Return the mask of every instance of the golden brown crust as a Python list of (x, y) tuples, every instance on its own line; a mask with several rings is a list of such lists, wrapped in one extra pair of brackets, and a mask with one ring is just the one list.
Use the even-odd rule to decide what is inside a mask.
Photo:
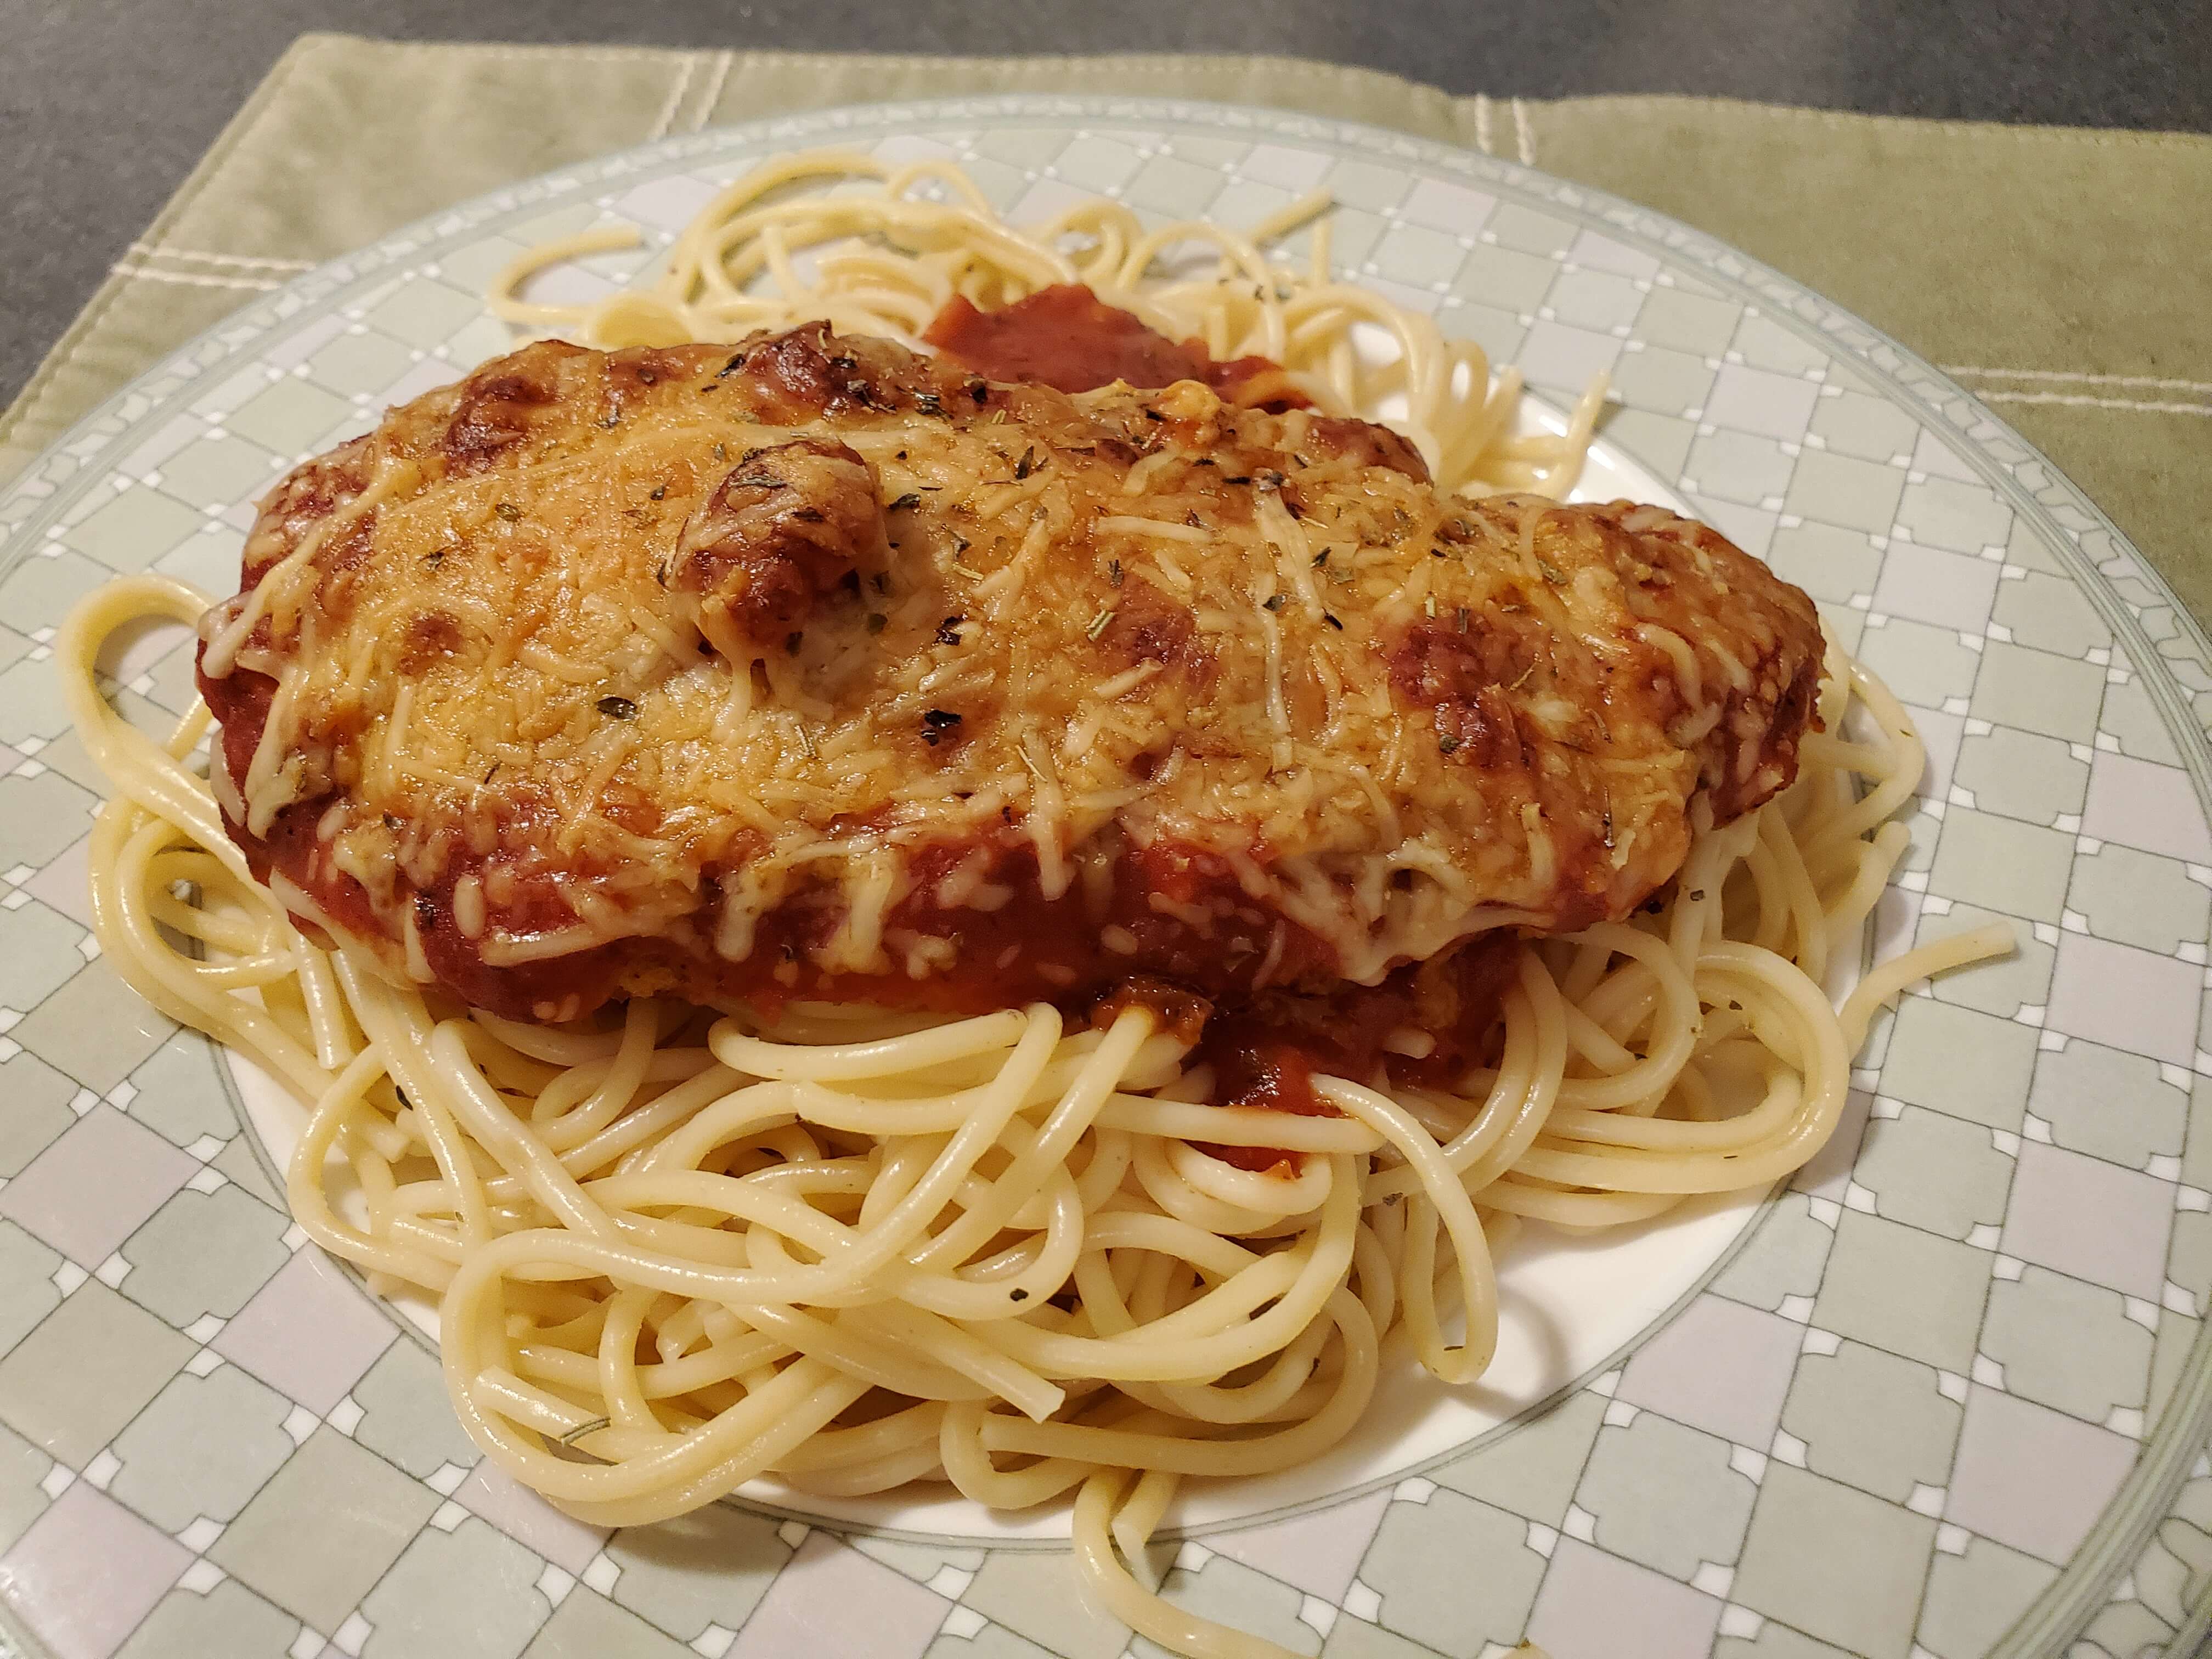
[(838, 586), (855, 581), (864, 562), (879, 574), (887, 565), (887, 534), (874, 472), (861, 455), (831, 438), (804, 436), (750, 451), (707, 494), (680, 530), (662, 579), (672, 598), (672, 611), (734, 663), (788, 640)]
[(649, 984), (719, 1000), (778, 988), (953, 1006), (1157, 972), (1204, 988), (1381, 977), (1491, 926), (1569, 928), (1628, 912), (1680, 867), (1698, 787), (1723, 819), (1764, 799), (1790, 777), (1822, 652), (1811, 603), (1713, 532), (1654, 508), (1440, 497), (1401, 438), (1360, 422), (1234, 410), (1195, 382), (1151, 392), (996, 386), (882, 341), (836, 337), (817, 325), (744, 343), (599, 353), (548, 342), (392, 411), (374, 434), (302, 467), (273, 491), (247, 544), (245, 591), (210, 614), (202, 676), (224, 732), (226, 804), (241, 836), (337, 927), (483, 1004), (544, 1015)]

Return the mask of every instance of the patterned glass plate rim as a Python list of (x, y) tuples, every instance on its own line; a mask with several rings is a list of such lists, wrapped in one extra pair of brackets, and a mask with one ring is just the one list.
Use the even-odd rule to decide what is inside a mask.
[[(1869, 1050), (1863, 1147), (1807, 1172), (1674, 1321), (1547, 1414), (1358, 1504), (1182, 1547), (1173, 1585), (1194, 1603), (1328, 1651), (1484, 1651), (1530, 1633), (1565, 1657), (1605, 1639), (1594, 1606), (1634, 1618), (1649, 1651), (2026, 1655), (2189, 1648), (2212, 1619), (2212, 1469), (2199, 1454), (2212, 1413), (2211, 1252), (2203, 1087), (2203, 890), (2212, 885), (2212, 645), (2100, 511), (2002, 422), (1927, 363), (1786, 277), (1660, 214), (1498, 159), (1346, 122), (1184, 100), (1012, 95), (836, 109), (666, 141), (494, 192), (318, 269), (211, 330), (105, 404), (0, 496), (0, 665), (1, 954), (21, 969), (1, 996), (0, 1061), (58, 1081), (61, 1113), (8, 1080), (0, 1296), (0, 1641), (59, 1652), (441, 1650), (441, 1628), (402, 1613), (505, 1573), (509, 1618), (483, 1650), (792, 1653), (801, 1638), (838, 1650), (824, 1600), (864, 1602), (933, 1652), (1100, 1651), (1064, 1604), (1042, 1624), (1005, 1551), (938, 1550), (741, 1516), (760, 1566), (690, 1578), (638, 1547), (563, 1526), (437, 1449), (401, 1396), (422, 1379), (296, 1237), (221, 1240), (261, 1279), (209, 1287), (165, 1265), (226, 1224), (267, 1230), (267, 1176), (202, 1121), (228, 1075), (118, 1006), (69, 896), (83, 761), (52, 720), (51, 628), (73, 590), (169, 536), (161, 568), (234, 571), (237, 509), (280, 465), (493, 344), (469, 295), (495, 251), (616, 202), (672, 214), (701, 176), (781, 147), (949, 137), (1005, 198), (1108, 187), (1153, 210), (1243, 216), (1324, 179), (1346, 208), (1338, 247), (1393, 296), (1426, 305), (1561, 389), (1602, 359), (1623, 386), (1614, 441), (1815, 595), (1906, 686), (1948, 749), (1914, 822), (1918, 854), (1885, 908), (1893, 930), (1963, 903), (2014, 912), (2032, 932), (2021, 983), (1911, 1001)], [(282, 1559), (283, 1492), (337, 1478), (377, 1486), (374, 1578), (340, 1584)], [(246, 1484), (177, 1449), (221, 1381), (276, 1461)], [(1695, 1400), (1668, 1335), (1773, 1380), (1771, 1401)], [(332, 1376), (289, 1370), (257, 1326), (293, 1316), (362, 1355)], [(1838, 1526), (1871, 1540), (1850, 1584), (1782, 1559)], [(151, 722), (178, 694), (176, 662), (125, 663), (124, 702)], [(2090, 1480), (2097, 1512), (2070, 1516), (2000, 1476), (2022, 1461), (2045, 1488)], [(1965, 1348), (1935, 1298), (1899, 1312), (1925, 1271), (1972, 1295)], [(114, 1357), (137, 1394), (39, 1382)], [(1665, 1474), (1689, 1510), (1611, 1503)], [(2071, 1345), (2122, 1360), (2052, 1352), (2053, 1320), (2079, 1316)], [(1429, 1549), (1442, 1532), (1475, 1571), (1445, 1574)], [(1837, 1389), (1876, 1400), (1871, 1427), (1837, 1405)], [(1443, 1581), (1497, 1578), (1474, 1602)], [(2109, 1223), (2148, 1249), (2115, 1254)], [(2144, 1194), (2171, 1206), (2146, 1232)]]

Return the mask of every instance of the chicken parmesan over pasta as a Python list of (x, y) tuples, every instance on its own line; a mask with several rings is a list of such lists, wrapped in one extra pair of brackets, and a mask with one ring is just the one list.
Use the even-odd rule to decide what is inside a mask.
[(1376, 984), (1493, 928), (1569, 931), (1631, 913), (1680, 867), (1698, 793), (1725, 823), (1790, 781), (1823, 647), (1811, 602), (1711, 531), (1656, 508), (1443, 495), (1404, 439), (1361, 420), (1239, 406), (1195, 380), (1143, 390), (1115, 380), (1110, 334), (1092, 392), (1006, 382), (816, 324), (721, 348), (527, 348), (392, 413), (374, 433), (299, 469), (270, 496), (246, 548), (245, 589), (204, 619), (200, 682), (224, 733), (217, 783), (229, 826), (298, 914), (409, 977), (509, 1017), (571, 1020), (614, 995), (668, 992), (721, 1006), (800, 997), (957, 1012), (1093, 999), (1136, 975), (1164, 978), (1218, 1000)]
[[(495, 1465), (594, 1527), (646, 1525), (742, 1490), (799, 1506), (941, 1482), (994, 1510), (1073, 1500), (1073, 1564), (1098, 1605), (1179, 1655), (1286, 1659), (1287, 1650), (1176, 1605), (1143, 1566), (1182, 1480), (1273, 1474), (1340, 1447), (1408, 1357), (1444, 1386), (1484, 1377), (1501, 1339), (1494, 1251), (1525, 1221), (1588, 1231), (1644, 1223), (1692, 1195), (1754, 1191), (1802, 1167), (1834, 1131), (1874, 1013), (1913, 980), (2009, 949), (2002, 923), (1923, 941), (1831, 994), (1899, 859), (1925, 753), (1902, 704), (1825, 638), (1810, 600), (1713, 531), (1656, 506), (1565, 504), (1600, 410), (1601, 382), (1550, 433), (1516, 432), (1518, 374), (1331, 270), (1324, 196), (1289, 204), (1247, 235), (1084, 201), (1042, 227), (1010, 228), (951, 164), (824, 152), (767, 161), (708, 202), (645, 285), (568, 308), (520, 292), (544, 264), (637, 240), (611, 225), (519, 256), (489, 297), (499, 315), (560, 331), (410, 403), (277, 485), (246, 538), (240, 592), (218, 602), (161, 574), (118, 578), (76, 607), (55, 644), (77, 731), (112, 785), (89, 851), (94, 922), (105, 960), (159, 1009), (244, 1054), (303, 1108), (285, 1191), (300, 1227), (386, 1293), (435, 1295), (446, 1383), (465, 1431)], [(104, 665), (149, 623), (197, 628), (202, 706), (157, 742), (108, 706)], [(1310, 224), (1303, 270), (1260, 246)]]

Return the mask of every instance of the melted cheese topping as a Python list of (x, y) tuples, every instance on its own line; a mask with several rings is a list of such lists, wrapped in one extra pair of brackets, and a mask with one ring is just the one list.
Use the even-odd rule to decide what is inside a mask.
[[(1098, 848), (1191, 848), (1225, 860), (1251, 907), (1209, 899), (1189, 925), (1214, 933), (1238, 908), (1297, 923), (1333, 948), (1345, 977), (1367, 982), (1488, 926), (1571, 926), (1637, 903), (1680, 862), (1705, 738), (1730, 721), (1753, 781), (1775, 708), (1820, 648), (1809, 605), (1710, 532), (1649, 508), (1565, 508), (1536, 498), (1448, 499), (1340, 422), (1233, 410), (1196, 382), (1152, 392), (994, 387), (879, 342), (828, 341), (844, 391), (809, 410), (724, 347), (602, 354), (535, 346), (395, 413), (379, 432), (280, 486), (248, 544), (246, 591), (210, 614), (204, 672), (273, 679), (267, 720), (237, 788), (252, 834), (311, 806), (322, 858), (362, 884), (409, 970), (421, 964), (408, 898), (466, 866), (459, 924), (495, 966), (676, 927), (711, 908), (713, 951), (743, 957), (763, 915), (809, 895), (842, 908), (817, 966), (921, 977), (957, 962), (957, 939), (886, 936), (932, 848), (1027, 841), (1047, 898), (1067, 890)], [(882, 542), (788, 629), (734, 657), (704, 636), (668, 584), (689, 525), (753, 457), (801, 434), (830, 434), (866, 463)], [(957, 863), (934, 890), (942, 908), (1004, 904), (983, 866)], [(504, 396), (487, 460), (483, 408)]]

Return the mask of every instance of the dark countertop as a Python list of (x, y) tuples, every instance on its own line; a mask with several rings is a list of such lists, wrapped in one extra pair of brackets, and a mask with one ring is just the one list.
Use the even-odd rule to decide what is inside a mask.
[(126, 246), (149, 221), (278, 56), (301, 32), (337, 30), (415, 39), (454, 38), (973, 54), (1177, 51), (1262, 52), (1371, 66), (1466, 93), (1545, 98), (1614, 92), (1698, 94), (1869, 112), (2013, 122), (2212, 131), (2212, 0), (1121, 0), (1113, 6), (1062, 0), (474, 0), (464, 8), (439, 0), (0, 0), (0, 150), (12, 158), (14, 177), (0, 198), (0, 401), (12, 398)]

